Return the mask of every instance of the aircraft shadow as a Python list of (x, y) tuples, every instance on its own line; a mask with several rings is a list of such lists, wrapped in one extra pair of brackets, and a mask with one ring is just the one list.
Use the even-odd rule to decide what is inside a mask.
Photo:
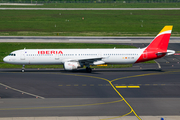
[[(135, 72), (150, 71), (154, 71), (165, 72), (161, 69), (136, 69), (138, 70), (132, 69), (94, 69), (96, 70), (92, 70), (92, 72), (88, 74), (100, 74), (100, 72)], [(51, 72), (52, 74), (52, 72), (67, 73), (89, 73), (85, 70), (87, 69), (80, 69), (71, 71), (67, 71), (62, 69), (38, 69), (40, 70), (36, 69), (25, 69), (25, 72), (24, 70), (25, 74), (27, 72), (49, 72), (47, 73)], [(1, 69), (0, 72), (17, 72), (21, 73), (21, 72), (23, 73), (21, 70), (22, 69)]]

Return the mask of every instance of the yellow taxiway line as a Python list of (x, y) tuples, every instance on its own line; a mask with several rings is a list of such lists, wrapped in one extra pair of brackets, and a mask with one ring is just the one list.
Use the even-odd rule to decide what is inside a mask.
[(140, 86), (116, 86), (116, 88), (140, 88)]

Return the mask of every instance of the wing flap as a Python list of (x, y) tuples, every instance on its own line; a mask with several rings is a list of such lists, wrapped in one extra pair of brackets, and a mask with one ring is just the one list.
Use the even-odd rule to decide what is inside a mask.
[[(63, 62), (79, 62), (80, 64), (87, 65), (96, 65), (94, 63), (98, 62), (98, 64), (102, 63), (103, 64), (105, 63), (103, 62), (102, 61), (103, 57), (90, 57), (88, 58), (84, 58), (70, 59), (64, 59)], [(101, 62), (99, 62), (100, 60)]]

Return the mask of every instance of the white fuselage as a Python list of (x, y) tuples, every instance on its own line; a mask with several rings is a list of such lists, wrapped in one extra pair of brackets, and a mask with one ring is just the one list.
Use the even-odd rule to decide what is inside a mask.
[[(45, 65), (50, 64), (58, 65), (59, 64), (64, 64), (65, 62), (72, 61), (76, 61), (87, 59), (89, 60), (99, 58), (103, 58), (100, 60), (106, 64), (124, 64), (135, 63), (143, 52), (145, 50), (143, 49), (22, 49), (24, 50), (19, 50), (13, 51), (10, 55), (5, 57), (4, 60), (5, 62), (13, 64), (19, 64), (23, 65), (32, 64), (36, 64), (40, 65), (41, 64)], [(144, 59), (148, 59), (146, 55)]]

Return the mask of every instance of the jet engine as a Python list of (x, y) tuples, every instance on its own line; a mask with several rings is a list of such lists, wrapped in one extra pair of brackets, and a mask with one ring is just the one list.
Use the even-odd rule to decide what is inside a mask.
[(74, 70), (78, 68), (80, 66), (78, 62), (65, 62), (64, 65), (64, 69), (67, 70)]

